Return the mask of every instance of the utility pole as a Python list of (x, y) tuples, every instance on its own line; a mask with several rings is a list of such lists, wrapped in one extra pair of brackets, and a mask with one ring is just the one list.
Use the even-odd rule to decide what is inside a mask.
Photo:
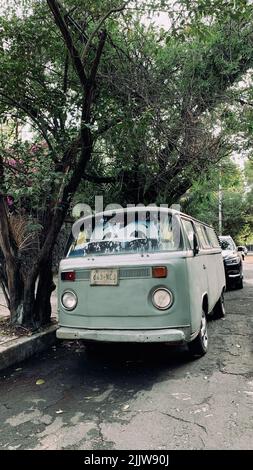
[(222, 235), (222, 203), (223, 195), (222, 191), (221, 176), (221, 168), (220, 166), (219, 175), (219, 181), (218, 198), (218, 203), (219, 221), (219, 235)]

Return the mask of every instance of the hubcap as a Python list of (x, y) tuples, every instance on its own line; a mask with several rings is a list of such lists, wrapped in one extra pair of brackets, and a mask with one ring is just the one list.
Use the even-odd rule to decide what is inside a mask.
[(207, 322), (205, 314), (203, 312), (202, 316), (201, 325), (201, 337), (204, 348), (207, 349), (208, 341), (207, 324)]

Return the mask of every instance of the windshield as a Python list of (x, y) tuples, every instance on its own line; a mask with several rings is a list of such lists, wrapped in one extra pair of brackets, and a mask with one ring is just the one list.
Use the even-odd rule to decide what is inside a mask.
[(74, 236), (67, 257), (82, 256), (86, 256), (113, 255), (131, 253), (143, 253), (161, 251), (173, 251), (181, 249), (181, 233), (178, 220), (169, 213), (156, 211), (148, 212), (123, 212), (111, 215), (103, 215), (99, 217), (86, 218), (78, 221), (79, 226), (78, 231), (74, 231)]
[(234, 250), (234, 246), (231, 240), (229, 239), (225, 239), (227, 240), (220, 240), (222, 250), (232, 250), (232, 251)]

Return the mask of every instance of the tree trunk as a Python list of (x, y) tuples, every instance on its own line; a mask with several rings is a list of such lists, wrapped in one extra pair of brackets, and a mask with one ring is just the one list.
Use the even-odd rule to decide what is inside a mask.
[(20, 270), (19, 266), (16, 262), (10, 263), (6, 260), (6, 270), (8, 282), (8, 292), (9, 300), (10, 318), (12, 324), (23, 324), (23, 311), (24, 289), (24, 284), (20, 274)]
[(35, 281), (29, 276), (26, 283), (25, 284), (24, 291), (23, 308), (23, 312), (22, 325), (27, 327), (29, 328), (36, 329), (37, 325), (34, 319), (35, 297)]
[(0, 245), (4, 266), (3, 270), (6, 277), (5, 284), (8, 291), (11, 323), (22, 323), (23, 307), (24, 286), (22, 276), (20, 269), (20, 263), (18, 257), (18, 252), (12, 234), (9, 223), (9, 220), (3, 195), (0, 194)]
[(53, 281), (52, 262), (52, 255), (48, 260), (44, 260), (40, 268), (38, 286), (37, 285), (36, 297), (34, 307), (34, 320), (37, 326), (42, 326), (47, 324), (50, 322), (51, 314), (51, 304), (50, 300), (52, 292), (56, 287)]

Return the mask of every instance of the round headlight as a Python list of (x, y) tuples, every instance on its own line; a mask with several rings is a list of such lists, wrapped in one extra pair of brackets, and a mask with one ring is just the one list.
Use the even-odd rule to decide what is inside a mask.
[(153, 305), (157, 308), (161, 310), (165, 310), (169, 308), (172, 305), (173, 299), (172, 293), (167, 289), (165, 288), (158, 288), (153, 292), (152, 299)]
[(76, 307), (77, 303), (77, 297), (75, 293), (71, 291), (67, 291), (63, 293), (61, 300), (62, 306), (67, 310), (72, 310)]

